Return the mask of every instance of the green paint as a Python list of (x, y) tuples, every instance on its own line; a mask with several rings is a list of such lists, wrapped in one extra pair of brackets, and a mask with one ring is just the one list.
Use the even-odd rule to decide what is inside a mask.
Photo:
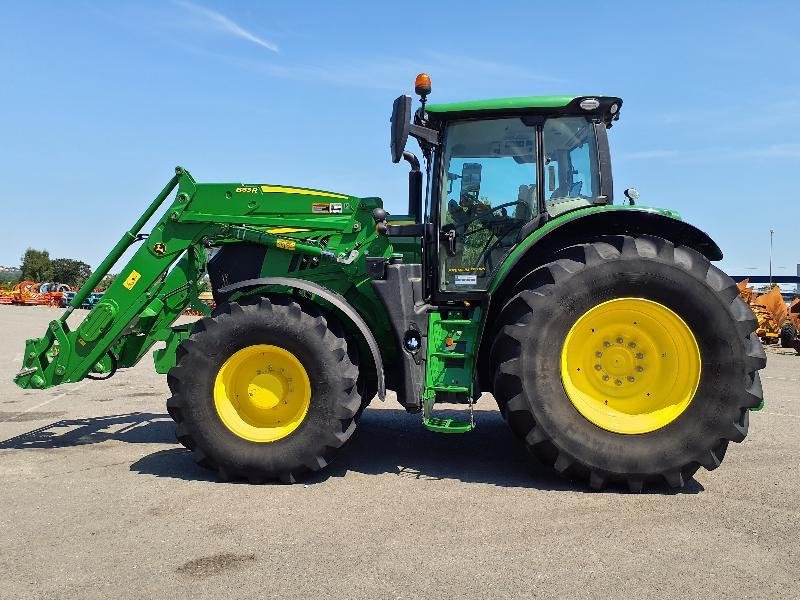
[[(377, 198), (360, 198), (327, 192), (254, 184), (198, 184), (185, 169), (177, 168), (176, 173), (76, 295), (71, 306), (78, 308), (129, 247), (137, 242), (141, 244), (102, 298), (74, 332), (65, 324), (71, 308), (51, 324), (43, 337), (27, 340), (23, 368), (14, 380), (22, 388), (42, 388), (83, 379), (92, 372), (107, 372), (114, 361), (121, 367), (134, 366), (156, 341), (165, 341), (168, 347), (155, 353), (156, 366), (160, 372), (174, 365), (176, 345), (189, 334), (186, 327), (171, 328), (173, 322), (188, 305), (207, 313), (208, 309), (198, 298), (205, 269), (205, 245), (219, 246), (247, 241), (271, 248), (262, 271), (264, 275), (288, 275), (292, 256), (299, 255), (316, 262), (313, 267), (289, 275), (318, 282), (343, 294), (360, 311), (381, 340), (392, 339), (387, 318), (370, 286), (365, 284), (365, 256), (391, 256), (392, 248), (385, 238), (377, 236), (370, 211), (383, 203)], [(145, 224), (158, 211), (177, 187), (177, 193), (144, 242), (136, 239)], [(397, 350), (387, 350), (387, 360)]]
[(431, 417), (433, 406), (437, 400), (464, 401), (472, 397), (474, 376), (473, 371), (481, 320), (481, 312), (479, 308), (460, 311), (451, 311), (446, 317), (440, 312), (430, 313), (428, 321), (428, 339), (426, 363), (425, 386), (423, 393), (423, 425), (430, 430), (442, 433), (463, 433), (474, 429), (472, 422), (467, 423), (452, 419), (443, 419)]
[(426, 106), (426, 111), (435, 114), (486, 111), (499, 111), (515, 109), (548, 109), (563, 108), (579, 96), (565, 95), (554, 95), (552, 96), (531, 96), (469, 101), (439, 104), (430, 104)]
[(491, 294), (495, 292), (517, 262), (533, 245), (550, 232), (567, 223), (594, 213), (607, 212), (616, 212), (620, 211), (654, 213), (677, 219), (681, 218), (677, 212), (663, 209), (639, 206), (611, 205), (604, 205), (600, 206), (592, 206), (565, 213), (551, 220), (528, 236), (510, 252), (494, 276), (487, 291)]
[[(366, 257), (401, 258), (407, 263), (422, 262), (422, 241), (419, 237), (389, 238), (377, 234), (371, 210), (383, 206), (380, 198), (364, 198), (324, 191), (263, 184), (223, 183), (197, 183), (182, 167), (119, 241), (77, 294), (63, 317), (50, 323), (43, 337), (27, 340), (23, 368), (14, 380), (22, 388), (44, 388), (85, 378), (89, 373), (108, 373), (115, 367), (133, 367), (158, 341), (166, 345), (153, 353), (157, 372), (166, 373), (175, 366), (178, 346), (191, 335), (192, 325), (173, 325), (178, 316), (190, 305), (207, 315), (210, 309), (198, 299), (206, 266), (206, 248), (244, 243), (258, 244), (269, 248), (259, 274), (264, 277), (281, 276), (311, 281), (342, 295), (364, 319), (378, 341), (385, 366), (392, 368), (402, 351), (397, 345), (385, 308), (375, 294), (366, 267)], [(459, 305), (431, 308), (427, 315), (428, 334), (422, 397), (424, 427), (439, 433), (463, 433), (473, 429), (475, 423), (435, 417), (431, 414), (436, 401), (467, 401), (474, 397), (475, 361), (484, 325), (480, 307)], [(514, 247), (489, 283), (488, 296), (498, 291), (516, 263), (541, 239), (569, 222), (597, 213), (615, 211), (654, 213), (680, 220), (676, 211), (643, 207), (601, 205), (578, 209), (555, 217)], [(429, 105), (426, 111), (443, 120), (465, 113), (491, 113), (512, 110), (556, 113), (581, 96), (536, 96)], [(136, 243), (140, 244), (118, 277), (74, 332), (65, 322), (73, 308), (80, 307), (126, 251)], [(272, 292), (291, 292), (286, 287), (264, 286), (236, 292), (231, 300)], [(347, 319), (341, 318), (350, 340), (356, 340), (362, 357), (370, 355), (362, 338)], [(168, 205), (145, 240), (137, 239), (144, 226), (164, 205)], [(310, 301), (336, 310), (314, 294), (303, 294)], [(401, 214), (389, 219), (396, 224), (409, 219)], [(368, 367), (362, 362), (363, 372), (369, 377)]]

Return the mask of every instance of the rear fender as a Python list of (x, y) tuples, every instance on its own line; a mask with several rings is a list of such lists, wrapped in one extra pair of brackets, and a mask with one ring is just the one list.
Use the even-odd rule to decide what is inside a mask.
[(641, 207), (607, 206), (577, 210), (550, 221), (526, 237), (508, 256), (490, 284), (489, 291), (493, 297), (511, 281), (511, 285), (544, 261), (551, 252), (567, 245), (573, 241), (583, 240), (600, 235), (651, 235), (668, 239), (674, 243), (690, 247), (706, 256), (711, 261), (722, 260), (723, 254), (719, 247), (706, 233), (694, 226), (656, 209)]

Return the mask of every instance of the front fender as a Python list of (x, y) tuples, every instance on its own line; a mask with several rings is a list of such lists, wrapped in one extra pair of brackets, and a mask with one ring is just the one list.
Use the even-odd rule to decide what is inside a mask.
[(306, 280), (282, 277), (264, 277), (241, 281), (220, 289), (219, 292), (227, 296), (235, 291), (258, 287), (269, 286), (287, 287), (312, 293), (323, 299), (334, 307), (340, 316), (348, 319), (363, 337), (370, 351), (376, 369), (377, 387), (377, 394), (380, 400), (384, 402), (386, 395), (386, 390), (383, 363), (377, 340), (367, 324), (361, 316), (347, 301), (343, 296), (336, 292), (320, 285)]

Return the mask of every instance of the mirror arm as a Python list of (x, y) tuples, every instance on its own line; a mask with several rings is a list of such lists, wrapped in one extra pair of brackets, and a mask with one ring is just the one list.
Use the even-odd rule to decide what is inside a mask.
[(421, 142), (425, 142), (432, 145), (437, 146), (439, 145), (439, 136), (438, 131), (419, 125), (411, 124), (409, 130), (409, 134)]

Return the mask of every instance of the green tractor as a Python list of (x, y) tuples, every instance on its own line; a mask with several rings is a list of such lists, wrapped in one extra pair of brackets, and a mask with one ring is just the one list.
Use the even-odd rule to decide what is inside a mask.
[[(423, 426), (436, 433), (466, 433), (475, 423), (435, 416), (436, 403), (462, 403), (468, 409), (484, 391), (493, 394), (506, 421), (530, 453), (562, 475), (597, 488), (618, 482), (637, 492), (647, 484), (684, 485), (700, 466), (710, 470), (720, 465), (730, 441), (741, 442), (747, 435), (749, 412), (763, 405), (758, 371), (766, 365), (753, 314), (739, 296), (736, 284), (712, 263), (723, 256), (715, 242), (670, 210), (635, 206), (635, 191), (626, 190), (627, 202), (614, 204), (608, 130), (619, 117), (622, 100), (605, 96), (545, 96), (427, 105), (431, 79), (422, 73), (414, 84), (422, 105), (412, 114), (412, 97), (397, 97), (391, 119), (391, 160), (410, 163), (408, 215), (388, 215), (380, 198), (261, 183), (198, 183), (181, 167), (41, 338), (28, 340), (18, 386), (39, 389), (87, 378), (108, 378), (118, 369), (133, 366), (159, 341), (154, 357), (157, 371), (166, 374), (171, 394), (166, 408), (177, 424), (177, 438), (203, 467), (216, 470), (221, 479), (294, 481), (327, 465), (353, 434), (364, 408), (375, 396), (384, 401), (390, 388), (408, 413), (421, 413)], [(100, 301), (74, 329), (66, 321), (131, 244), (141, 244)], [(405, 147), (410, 136), (418, 140), (428, 185), (424, 194), (420, 160)], [(197, 299), (208, 274), (216, 306), (213, 310)], [(188, 306), (207, 315), (191, 324), (173, 324)], [(169, 206), (148, 235), (140, 231), (169, 197)]]

